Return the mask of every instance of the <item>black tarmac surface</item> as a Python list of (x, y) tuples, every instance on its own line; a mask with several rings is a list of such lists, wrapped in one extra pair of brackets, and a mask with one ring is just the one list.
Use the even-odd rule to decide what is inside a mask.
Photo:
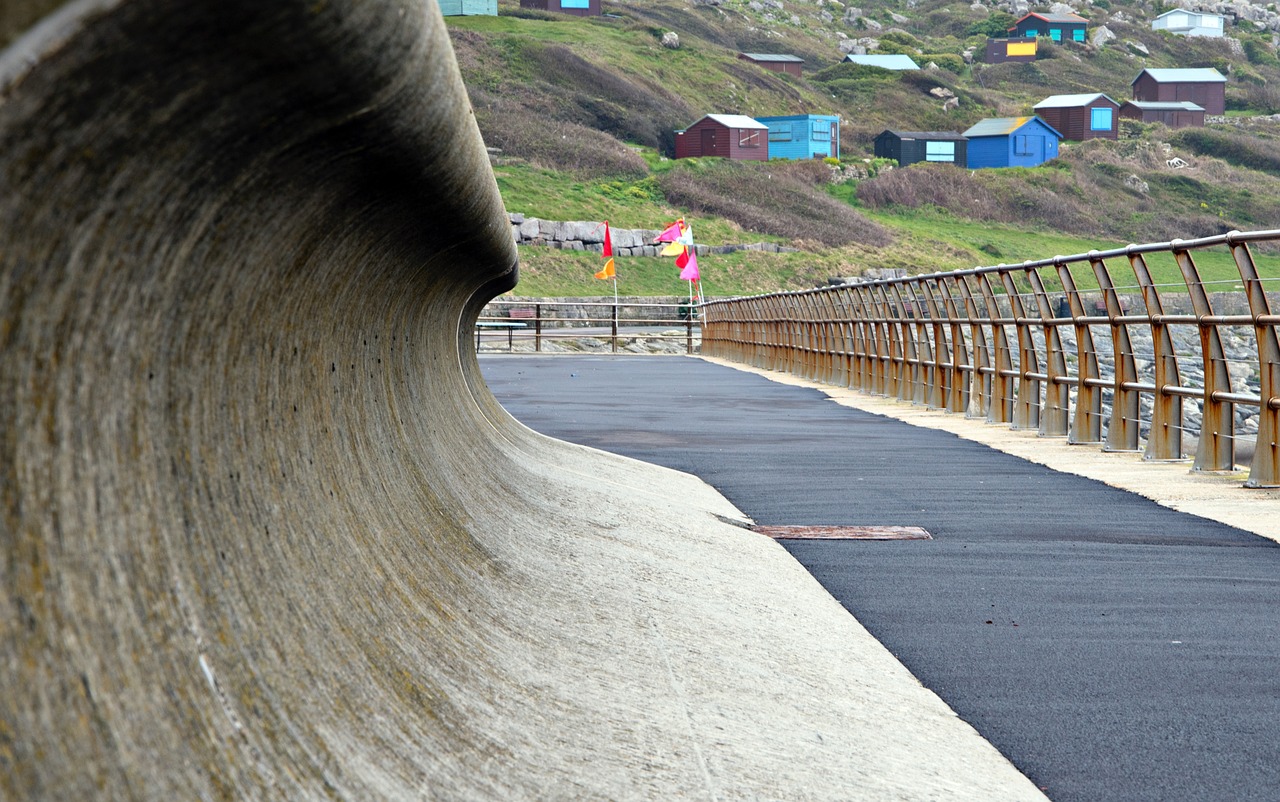
[(1280, 548), (1268, 540), (1207, 520), (1168, 510), (1135, 495), (1040, 466), (954, 436), (839, 406), (815, 390), (775, 384), (762, 377), (689, 358), (485, 356), (480, 361), (486, 381), (504, 407), (534, 430), (699, 475), (760, 524), (908, 525), (925, 527), (935, 540), (898, 542), (788, 542), (786, 548), (920, 679), (1057, 801), (1280, 800)]

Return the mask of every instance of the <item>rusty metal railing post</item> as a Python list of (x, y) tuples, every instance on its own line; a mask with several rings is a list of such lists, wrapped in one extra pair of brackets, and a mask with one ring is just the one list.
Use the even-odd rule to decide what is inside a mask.
[(880, 367), (877, 363), (879, 329), (876, 319), (874, 297), (870, 289), (865, 284), (847, 286), (849, 305), (847, 312), (852, 318), (853, 365), (851, 377), (848, 386), (866, 392), (875, 393)]
[(842, 387), (853, 387), (853, 367), (852, 330), (855, 324), (853, 317), (852, 289), (846, 284), (831, 293), (836, 300), (837, 336), (839, 350), (836, 361), (837, 369), (834, 383)]
[(1112, 411), (1108, 426), (1104, 451), (1138, 451), (1140, 442), (1140, 421), (1141, 399), (1137, 388), (1139, 380), (1134, 352), (1128, 326), (1120, 320), (1126, 314), (1105, 261), (1094, 251), (1089, 254), (1089, 261), (1102, 293), (1110, 328), (1115, 368), (1112, 393)]
[(913, 396), (910, 400), (915, 404), (926, 405), (931, 398), (931, 389), (934, 383), (932, 347), (926, 320), (926, 308), (916, 293), (918, 286), (915, 282), (902, 286), (906, 297), (915, 354), (915, 374), (913, 378)]
[(882, 341), (881, 352), (883, 356), (882, 371), (884, 378), (882, 389), (883, 396), (898, 397), (902, 380), (902, 353), (898, 328), (900, 324), (896, 310), (897, 308), (891, 296), (889, 288), (884, 285), (877, 285), (867, 291), (873, 298), (878, 317), (881, 321), (880, 330)]
[(1000, 273), (1011, 307), (1018, 344), (1017, 388), (1014, 400), (1013, 419), (1011, 425), (1014, 429), (1038, 429), (1040, 412), (1040, 385), (1037, 354), (1031, 329), (1032, 322), (1028, 317), (1020, 294), (1016, 286), (1011, 269)]
[(1275, 403), (1280, 397), (1280, 347), (1274, 322), (1264, 322), (1271, 314), (1266, 294), (1247, 243), (1235, 239), (1239, 232), (1230, 232), (1228, 242), (1242, 279), (1252, 318), (1257, 350), (1260, 391), (1260, 403), (1257, 439), (1249, 476), (1246, 482), (1247, 487), (1280, 487), (1280, 404)]
[(1087, 314), (1073, 277), (1068, 266), (1060, 261), (1055, 266), (1065, 294), (1075, 333), (1077, 356), (1077, 393), (1071, 427), (1068, 436), (1068, 444), (1097, 443), (1101, 441), (1102, 401), (1102, 388), (1095, 383), (1100, 381), (1100, 368), (1090, 326), (1083, 319)]
[(1143, 255), (1133, 251), (1131, 246), (1128, 257), (1143, 298), (1153, 337), (1154, 357), (1154, 390), (1152, 419), (1144, 457), (1149, 460), (1170, 461), (1182, 459), (1182, 398), (1169, 392), (1169, 388), (1180, 386), (1180, 374), (1171, 333), (1165, 319), (1163, 304)]
[(987, 409), (987, 422), (1012, 425), (1014, 418), (1014, 372), (1011, 349), (1001, 307), (998, 302), (989, 277), (986, 273), (976, 276), (982, 296), (988, 308), (992, 340), (992, 362), (991, 400)]
[(1226, 364), (1226, 357), (1217, 326), (1209, 320), (1213, 315), (1212, 305), (1190, 252), (1180, 247), (1175, 239), (1173, 253), (1190, 295), (1194, 313), (1198, 320), (1204, 376), (1201, 434), (1193, 467), (1196, 471), (1231, 471), (1234, 467), (1234, 402), (1222, 399), (1221, 394), (1231, 394), (1231, 380)]
[(927, 314), (928, 323), (926, 340), (931, 343), (932, 357), (929, 373), (931, 380), (928, 387), (927, 400), (927, 407), (931, 409), (945, 409), (948, 390), (949, 368), (951, 363), (949, 351), (944, 329), (943, 315), (934, 290), (934, 280), (925, 279), (917, 282)]
[[(1027, 269), (1027, 274), (1037, 305), (1044, 332), (1046, 376), (1044, 399), (1039, 430), (1041, 437), (1064, 437), (1068, 436), (1069, 410), (1069, 387), (1066, 381), (1068, 377), (1065, 355), (1057, 325), (1052, 322), (1055, 316), (1042, 280), (1036, 269)], [(1062, 257), (1055, 257), (1056, 264)]]
[(866, 285), (856, 285), (848, 287), (848, 295), (850, 306), (848, 312), (852, 319), (851, 332), (851, 375), (848, 386), (864, 392), (874, 392), (876, 370), (876, 328), (870, 294)]
[(969, 348), (969, 339), (965, 335), (964, 321), (956, 302), (959, 291), (956, 286), (960, 279), (954, 276), (942, 276), (938, 283), (943, 309), (948, 322), (951, 351), (950, 368), (950, 389), (946, 400), (948, 411), (956, 413), (967, 413), (970, 395), (970, 376), (973, 364)]
[[(967, 277), (959, 276), (956, 281), (956, 285), (964, 302), (965, 312), (970, 322), (971, 357), (969, 402), (965, 410), (966, 418), (985, 418), (991, 403), (992, 377), (992, 363), (988, 342), (982, 323), (984, 316), (980, 310)], [(996, 310), (989, 307), (986, 318), (994, 317)]]
[(906, 283), (893, 285), (896, 301), (899, 308), (899, 334), (903, 343), (903, 370), (904, 380), (901, 386), (899, 399), (922, 405), (924, 397), (924, 373), (923, 360), (916, 339), (917, 312), (913, 309)]

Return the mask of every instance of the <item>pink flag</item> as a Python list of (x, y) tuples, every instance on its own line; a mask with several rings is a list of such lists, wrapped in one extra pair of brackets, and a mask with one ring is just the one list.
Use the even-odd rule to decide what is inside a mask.
[(694, 249), (690, 248), (688, 252), (688, 259), (687, 263), (682, 270), (679, 276), (680, 280), (692, 281), (700, 281), (700, 274)]
[(671, 224), (661, 233), (655, 238), (654, 242), (674, 242), (681, 237), (683, 220), (681, 219)]

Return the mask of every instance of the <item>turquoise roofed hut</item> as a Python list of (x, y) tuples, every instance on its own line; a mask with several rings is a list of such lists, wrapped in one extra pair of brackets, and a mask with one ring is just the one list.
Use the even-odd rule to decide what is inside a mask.
[(498, 13), (497, 0), (439, 0), (438, 5), (443, 16), (484, 15), (496, 16)]
[(796, 160), (819, 158), (840, 158), (840, 118), (835, 115), (824, 115), (810, 114), (803, 115), (756, 117), (757, 121), (768, 127), (769, 158), (774, 159), (778, 158)]

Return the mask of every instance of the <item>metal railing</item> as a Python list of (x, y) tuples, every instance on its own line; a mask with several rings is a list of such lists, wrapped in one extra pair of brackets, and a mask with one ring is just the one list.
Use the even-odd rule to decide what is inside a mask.
[[(1142, 451), (1148, 460), (1178, 460), (1194, 445), (1193, 471), (1233, 471), (1238, 455), (1251, 463), (1246, 487), (1280, 487), (1280, 352), (1270, 298), (1258, 273), (1249, 244), (1280, 240), (1277, 230), (1142, 245), (1030, 262), (705, 303), (701, 353), (929, 406), (1112, 451)], [(1239, 274), (1219, 293), (1203, 281), (1192, 254), (1225, 245)], [(1182, 281), (1157, 286), (1147, 261), (1154, 258), (1174, 260)], [(1118, 264), (1133, 274), (1134, 283), (1116, 284), (1116, 269)]]
[[(693, 354), (701, 344), (701, 330), (697, 305), (688, 303), (619, 302), (594, 300), (586, 301), (541, 301), (495, 300), (488, 304), (477, 321), (475, 332), (477, 350), (502, 349), (512, 351), (585, 350), (597, 345), (614, 353), (679, 352), (681, 345), (685, 354)], [(655, 344), (667, 344), (666, 348), (654, 348)]]

